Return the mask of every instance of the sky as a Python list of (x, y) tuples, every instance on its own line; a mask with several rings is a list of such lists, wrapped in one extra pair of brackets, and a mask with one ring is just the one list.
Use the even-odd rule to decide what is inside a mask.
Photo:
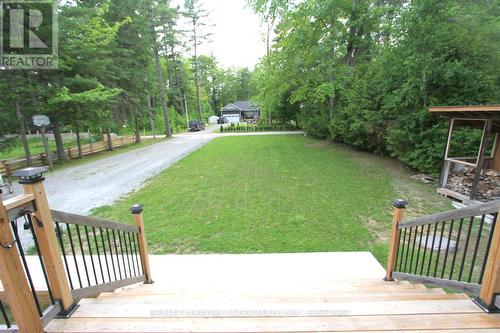
[[(265, 55), (266, 51), (266, 46), (264, 38), (265, 29), (261, 22), (260, 18), (249, 8), (247, 8), (245, 0), (202, 0), (203, 6), (209, 13), (208, 23), (214, 25), (209, 29), (212, 34), (210, 42), (200, 47), (199, 53), (209, 55), (213, 53), (221, 65), (225, 67), (246, 67), (253, 69), (261, 57)], [(174, 0), (171, 5), (183, 5), (184, 0)]]

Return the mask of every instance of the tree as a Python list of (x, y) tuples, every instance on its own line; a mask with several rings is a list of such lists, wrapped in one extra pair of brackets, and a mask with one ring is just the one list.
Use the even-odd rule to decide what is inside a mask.
[(499, 58), (498, 19), (498, 1), (467, 2), (456, 0), (437, 1), (433, 0), (386, 0), (382, 1), (368, 0), (344, 1), (307, 0), (299, 2), (290, 2), (278, 0), (250, 0), (251, 6), (265, 18), (272, 17), (275, 21), (275, 42), (269, 53), (257, 66), (254, 77), (257, 87), (256, 99), (261, 105), (265, 114), (279, 117), (287, 108), (298, 112), (298, 121), (310, 135), (329, 137), (359, 149), (393, 156), (421, 171), (432, 173), (437, 172), (446, 130), (443, 120), (429, 114), (427, 109), (429, 105), (498, 103), (500, 83), (498, 71)]
[(199, 0), (185, 0), (184, 7), (184, 14), (191, 22), (192, 27), (191, 34), (191, 41), (193, 46), (194, 56), (194, 74), (195, 78), (196, 100), (196, 107), (200, 121), (202, 118), (202, 113), (200, 95), (200, 86), (198, 48), (205, 41), (209, 38), (210, 34), (202, 31), (202, 28), (207, 26), (205, 21), (208, 16), (208, 12), (204, 10)]

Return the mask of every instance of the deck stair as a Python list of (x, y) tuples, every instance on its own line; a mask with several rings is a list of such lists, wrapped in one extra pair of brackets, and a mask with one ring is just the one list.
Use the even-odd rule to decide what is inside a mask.
[(465, 293), (449, 294), (439, 288), (429, 288), (423, 285), (400, 281), (386, 282), (380, 279), (367, 279), (355, 281), (344, 281), (323, 279), (299, 280), (292, 279), (279, 283), (249, 285), (244, 289), (220, 286), (185, 288), (171, 287), (162, 284), (136, 285), (120, 289), (110, 293), (102, 293), (96, 298), (80, 300), (78, 310), (68, 319), (55, 319), (45, 330), (50, 333), (123, 332), (299, 332), (404, 331), (411, 330), (435, 332), (484, 332), (500, 332), (500, 315), (485, 314)]

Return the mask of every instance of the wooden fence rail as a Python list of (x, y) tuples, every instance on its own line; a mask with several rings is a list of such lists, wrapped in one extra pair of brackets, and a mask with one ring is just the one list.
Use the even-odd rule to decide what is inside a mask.
[[(0, 174), (9, 177), (17, 170), (27, 167), (27, 163), (25, 157), (20, 159), (16, 159), (0, 160)], [(81, 146), (82, 153), (82, 157), (89, 156), (104, 151), (109, 150), (108, 141), (99, 141), (97, 142), (89, 143)], [(131, 136), (129, 137), (124, 137), (114, 138), (112, 142), (113, 144), (113, 148), (116, 148), (135, 143), (135, 136)], [(42, 166), (48, 164), (45, 153), (41, 153), (32, 156), (32, 166)], [(64, 148), (68, 159), (75, 159), (79, 157), (78, 147)], [(52, 160), (55, 161), (58, 159), (56, 152), (51, 152)]]

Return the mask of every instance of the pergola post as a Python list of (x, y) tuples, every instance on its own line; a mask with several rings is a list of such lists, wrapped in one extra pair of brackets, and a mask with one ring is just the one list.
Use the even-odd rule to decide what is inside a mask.
[(489, 138), (492, 126), (492, 120), (486, 120), (485, 123), (479, 154), (476, 167), (475, 174), (471, 189), (470, 196), (471, 201), (477, 197), (478, 187), (482, 170), (483, 170), (485, 155), (487, 148), (489, 144)]
[(451, 136), (454, 122), (454, 118), (450, 118), (449, 120), (447, 136), (447, 142), (444, 149), (444, 158), (442, 166), (442, 170), (438, 185), (440, 187), (446, 187), (448, 181), (450, 168), (451, 168), (451, 162), (446, 159), (449, 149), (451, 141)]

